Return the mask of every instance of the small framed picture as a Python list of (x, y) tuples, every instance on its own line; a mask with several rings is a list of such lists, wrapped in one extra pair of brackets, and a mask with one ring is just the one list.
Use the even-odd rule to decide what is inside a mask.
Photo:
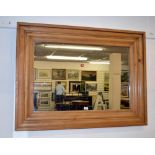
[(69, 84), (69, 92), (72, 93), (76, 93), (80, 92), (81, 88), (81, 82), (79, 81), (70, 81)]
[(40, 94), (40, 98), (51, 98), (51, 91), (41, 91)]
[(86, 91), (89, 91), (87, 92), (92, 91), (94, 91), (92, 92), (97, 91), (97, 83), (86, 83)]
[(51, 79), (51, 70), (49, 69), (37, 69), (37, 77), (36, 75), (37, 79)]
[(129, 86), (127, 85), (122, 85), (121, 88), (121, 96), (127, 98), (129, 97)]
[(52, 69), (52, 80), (66, 80), (66, 69)]
[(50, 82), (34, 82), (34, 90), (37, 90), (35, 91), (40, 90), (51, 90), (52, 88), (52, 83)]
[(104, 73), (104, 83), (109, 83), (109, 73)]
[(127, 71), (122, 71), (121, 74), (121, 82), (129, 82), (129, 72)]
[(88, 81), (96, 81), (97, 77), (96, 73), (97, 75), (96, 71), (81, 71), (81, 80)]
[(42, 106), (50, 106), (50, 99), (46, 99), (40, 98), (40, 100), (39, 105)]
[(104, 83), (104, 91), (109, 91), (109, 83)]
[(79, 80), (79, 70), (67, 70), (67, 79), (70, 80)]

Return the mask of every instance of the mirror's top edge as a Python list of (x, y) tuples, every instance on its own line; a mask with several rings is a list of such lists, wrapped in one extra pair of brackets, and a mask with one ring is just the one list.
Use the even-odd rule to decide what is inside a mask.
[(96, 27), (79, 26), (68, 25), (64, 25), (50, 24), (34, 23), (21, 22), (17, 22), (17, 27), (24, 26), (28, 26), (43, 27), (55, 28), (68, 29), (84, 30), (99, 31), (104, 31), (109, 32), (122, 33), (135, 34), (144, 35), (145, 37), (146, 32), (142, 31), (127, 30), (113, 29), (106, 28)]

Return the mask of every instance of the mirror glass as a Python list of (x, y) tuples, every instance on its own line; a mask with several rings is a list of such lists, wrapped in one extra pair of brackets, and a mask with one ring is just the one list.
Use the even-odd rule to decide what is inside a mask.
[(68, 44), (42, 43), (36, 43), (34, 53), (34, 111), (61, 111), (84, 110), (108, 110), (110, 109), (115, 110), (130, 109), (130, 103), (129, 98), (130, 94), (129, 67), (129, 47), (109, 46), (96, 46)]

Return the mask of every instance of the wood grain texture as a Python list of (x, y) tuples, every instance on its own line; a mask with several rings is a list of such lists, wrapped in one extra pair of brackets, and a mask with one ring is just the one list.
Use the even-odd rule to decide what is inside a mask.
[[(17, 49), (16, 60), (17, 58), (16, 67), (16, 130), (43, 130), (60, 129), (83, 128), (92, 128), (113, 127), (120, 126), (143, 125), (147, 124), (146, 92), (146, 65), (145, 42), (145, 33), (143, 32), (107, 29), (82, 27), (53, 25), (44, 24), (40, 24), (18, 23), (17, 30)], [(121, 110), (117, 111), (111, 110), (103, 111), (97, 110), (99, 111), (65, 111), (37, 112), (33, 112), (33, 79), (34, 47), (35, 43), (42, 43), (40, 42), (55, 43), (69, 43), (74, 44), (93, 45), (122, 46), (129, 47), (130, 63), (130, 96), (131, 110)]]

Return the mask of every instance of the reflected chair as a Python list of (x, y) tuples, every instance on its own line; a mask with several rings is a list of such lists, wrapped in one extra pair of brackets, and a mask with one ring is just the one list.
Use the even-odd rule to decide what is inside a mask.
[(99, 92), (95, 100), (94, 105), (94, 110), (98, 110), (98, 108), (102, 108), (102, 110), (106, 110), (107, 108), (107, 104), (106, 104), (104, 99), (103, 94), (102, 92)]

